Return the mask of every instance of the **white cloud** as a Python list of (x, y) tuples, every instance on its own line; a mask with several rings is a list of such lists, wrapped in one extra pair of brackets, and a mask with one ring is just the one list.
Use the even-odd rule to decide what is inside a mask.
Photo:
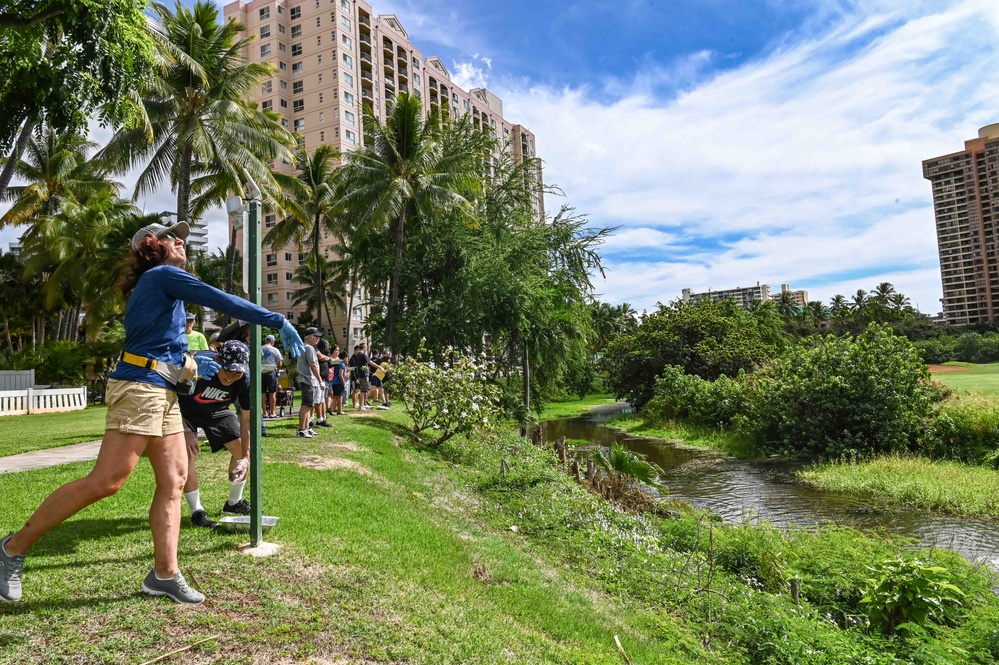
[[(492, 82), (504, 101), (507, 117), (535, 131), (547, 181), (561, 186), (570, 202), (599, 225), (623, 225), (607, 254), (610, 273), (602, 289), (605, 299), (646, 307), (675, 298), (684, 287), (721, 289), (760, 282), (810, 284), (810, 297), (826, 300), (837, 292), (894, 280), (897, 287), (930, 313), (939, 310), (940, 285), (930, 187), (921, 175), (921, 160), (959, 150), (979, 127), (999, 120), (994, 101), (999, 95), (994, 72), (999, 64), (999, 6), (987, 0), (957, 0), (948, 3), (912, 4), (899, 11), (887, 3), (854, 3), (835, 25), (805, 38), (787, 39), (764, 57), (711, 77), (703, 75), (711, 54), (695, 53), (668, 71), (648, 70), (599, 90), (532, 87), (508, 78)], [(720, 239), (739, 238), (711, 251), (676, 252), (664, 240), (662, 260), (627, 262), (627, 247), (645, 260), (656, 246), (647, 239), (651, 229), (716, 248)], [(690, 91), (664, 102), (655, 90), (700, 75)], [(841, 278), (845, 274), (871, 275), (857, 280)]]
[(465, 90), (487, 87), (491, 71), (491, 59), (474, 54), (468, 62), (452, 61), (451, 78), (452, 83)]

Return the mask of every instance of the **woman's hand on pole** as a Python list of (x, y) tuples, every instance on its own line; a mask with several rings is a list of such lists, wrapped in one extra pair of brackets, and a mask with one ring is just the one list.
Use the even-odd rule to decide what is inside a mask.
[(299, 334), (292, 323), (286, 319), (283, 324), (279, 332), (283, 345), (291, 357), (296, 357), (304, 351), (305, 346)]

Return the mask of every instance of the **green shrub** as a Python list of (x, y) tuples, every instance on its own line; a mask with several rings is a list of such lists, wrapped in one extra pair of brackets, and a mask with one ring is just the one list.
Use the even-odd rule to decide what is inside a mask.
[(920, 451), (933, 458), (954, 460), (972, 464), (984, 464), (999, 468), (999, 404), (992, 400), (974, 395), (953, 396), (931, 422), (920, 442)]
[(725, 569), (748, 581), (751, 585), (770, 591), (779, 591), (787, 588), (787, 564), (785, 556), (786, 539), (775, 527), (768, 523), (755, 524), (747, 523), (719, 532), (716, 555), (716, 561)]
[(954, 349), (954, 337), (940, 337), (913, 342), (913, 346), (921, 352), (924, 362), (931, 364), (940, 364), (957, 359)]
[(927, 565), (919, 560), (898, 560), (885, 562), (872, 570), (875, 575), (869, 582), (869, 586), (861, 602), (866, 608), (872, 627), (888, 635), (899, 634), (910, 635), (930, 624), (944, 624), (953, 623), (957, 617), (957, 610), (962, 604), (964, 592), (952, 583), (949, 571), (941, 566)]
[(748, 407), (748, 399), (745, 372), (741, 370), (735, 379), (723, 375), (713, 381), (687, 374), (678, 366), (667, 366), (656, 381), (655, 395), (642, 412), (654, 422), (664, 422), (675, 419), (684, 419), (698, 425), (719, 428), (727, 428), (735, 417), (745, 412)]
[(865, 457), (875, 454), (906, 451), (913, 447), (925, 428), (925, 422), (943, 394), (930, 380), (929, 372), (910, 342), (893, 334), (888, 328), (873, 324), (856, 339), (827, 336), (812, 347), (800, 346), (754, 375), (751, 410), (739, 423), (753, 439), (758, 451), (792, 456)]
[(680, 302), (660, 306), (657, 312), (647, 315), (636, 331), (616, 336), (608, 345), (601, 367), (608, 372), (610, 386), (617, 397), (627, 399), (635, 408), (641, 408), (654, 396), (655, 382), (666, 366), (673, 365), (682, 368), (685, 373), (712, 380), (724, 375), (734, 377), (742, 370), (750, 370), (778, 355), (787, 344), (780, 317), (771, 306), (762, 306), (751, 312), (742, 309), (731, 301), (691, 304)]

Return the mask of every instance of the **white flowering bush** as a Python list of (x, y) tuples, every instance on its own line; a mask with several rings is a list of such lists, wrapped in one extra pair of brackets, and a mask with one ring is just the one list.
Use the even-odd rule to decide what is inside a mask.
[(442, 366), (412, 358), (401, 361), (393, 370), (393, 395), (402, 400), (413, 422), (413, 433), (423, 442), (434, 448), (457, 435), (467, 435), (474, 431), (493, 427), (504, 418), (501, 402), (501, 389), (487, 380), (488, 368), (463, 356), (452, 366)]

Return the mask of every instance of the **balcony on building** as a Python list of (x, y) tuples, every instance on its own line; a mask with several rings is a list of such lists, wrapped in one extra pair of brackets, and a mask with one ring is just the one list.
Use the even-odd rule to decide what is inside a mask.
[(366, 13), (359, 12), (358, 19), (358, 23), (369, 28), (371, 27), (371, 23), (370, 18)]
[(369, 63), (369, 64), (373, 62), (372, 57), (370, 51), (366, 52), (363, 49), (360, 53), (360, 59), (365, 62)]
[(394, 75), (395, 67), (395, 61), (391, 58), (385, 58), (383, 61), (383, 69), (385, 70), (386, 76)]
[(365, 80), (372, 81), (373, 79), (373, 73), (371, 69), (362, 67), (360, 71), (361, 78)]
[(361, 43), (371, 46), (372, 42), (370, 35), (363, 32), (360, 32), (359, 37)]

